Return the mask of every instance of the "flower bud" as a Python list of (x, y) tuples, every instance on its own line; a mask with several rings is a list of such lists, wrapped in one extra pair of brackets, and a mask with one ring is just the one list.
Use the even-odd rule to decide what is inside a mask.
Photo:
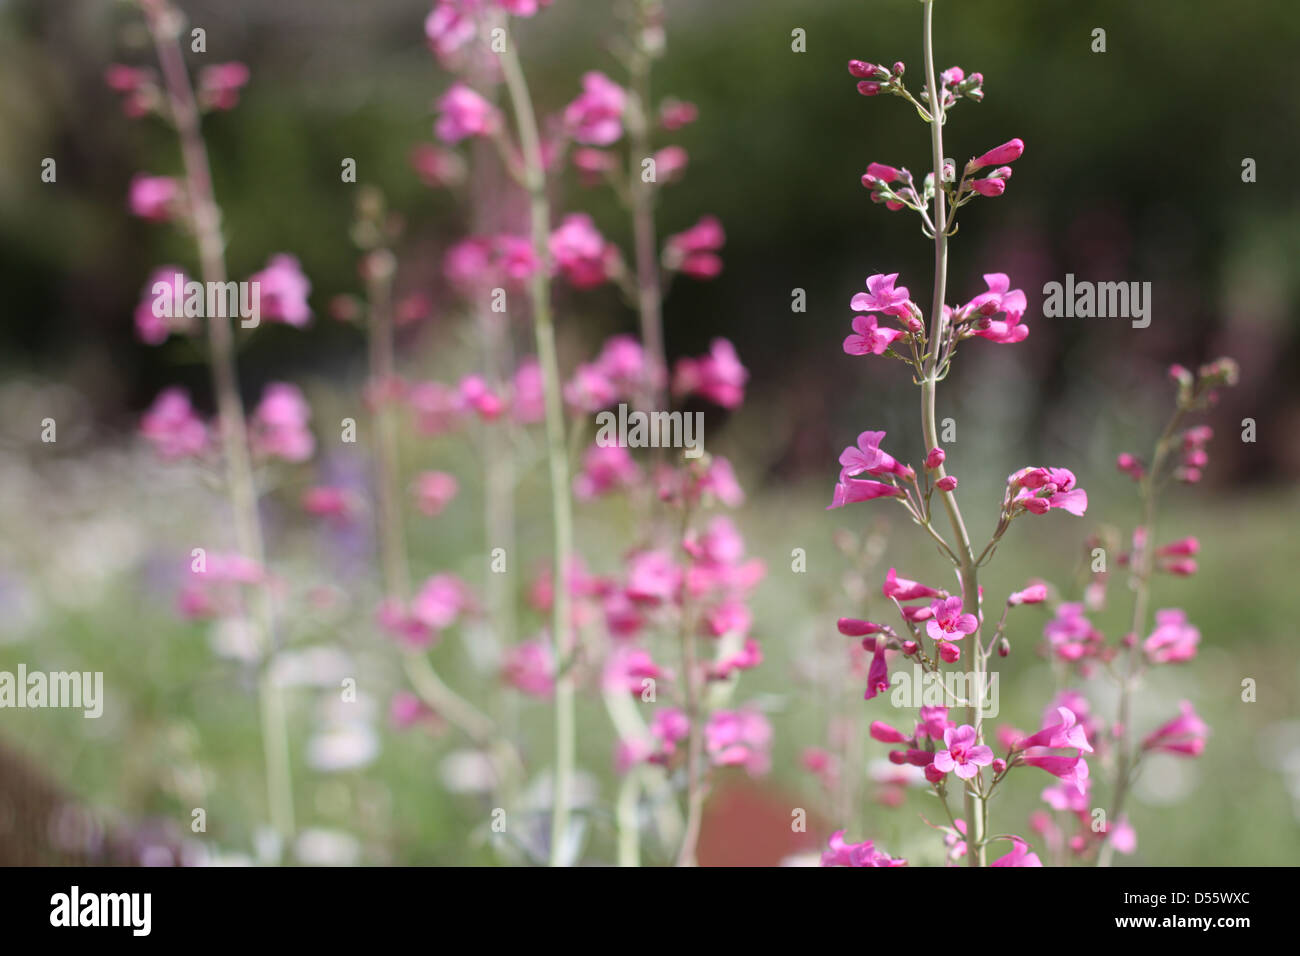
[(1001, 758), (995, 758), (991, 766), (994, 773), (999, 774), (1004, 773), (1007, 767), (1006, 761)]
[(944, 450), (938, 446), (929, 450), (925, 462), (926, 468), (932, 470), (937, 468), (942, 465), (946, 458), (946, 454)]
[(1023, 141), (1018, 138), (1014, 138), (970, 161), (967, 166), (967, 172), (974, 171), (987, 166), (999, 166), (1016, 160), (1023, 155), (1024, 147)]
[(840, 633), (846, 636), (857, 637), (878, 633), (882, 630), (881, 626), (869, 621), (850, 618), (840, 618), (837, 623), (837, 627)]
[(958, 479), (954, 476), (948, 475), (938, 480), (935, 484), (936, 489), (943, 492), (950, 492), (955, 490), (958, 484)]
[(903, 642), (902, 649), (905, 656), (912, 656), (918, 651), (919, 645), (917, 641), (909, 639)]
[(960, 659), (961, 653), (960, 648), (954, 644), (947, 642), (942, 642), (939, 647), (939, 655), (944, 662), (953, 663)]
[(1008, 639), (1004, 636), (999, 639), (997, 647), (997, 652), (1000, 657), (1004, 658), (1008, 657), (1011, 651), (1011, 647)]

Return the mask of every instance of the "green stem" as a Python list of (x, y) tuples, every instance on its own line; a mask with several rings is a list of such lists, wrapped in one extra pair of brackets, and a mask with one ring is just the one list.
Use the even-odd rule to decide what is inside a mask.
[[(934, 0), (925, 0), (923, 42), (926, 81), (929, 93), (932, 158), (935, 180), (934, 200), (935, 252), (934, 285), (928, 346), (924, 361), (922, 383), (922, 425), (927, 451), (938, 446), (935, 406), (939, 352), (945, 334), (943, 313), (947, 265), (947, 222), (942, 178), (944, 161), (942, 131), (945, 114), (934, 65), (932, 26)], [(976, 564), (969, 538), (954, 492), (939, 492), (956, 538), (964, 610), (981, 620)], [(968, 830), (968, 864), (982, 867), (985, 862), (984, 836), (986, 817), (985, 799), (966, 786), (964, 813)], [(971, 637), (971, 664), (979, 694), (976, 701), (967, 709), (967, 719), (976, 730), (977, 740), (982, 742), (984, 657), (978, 629)], [(941, 464), (933, 476), (936, 481), (947, 475)]]
[[(1131, 697), (1141, 658), (1141, 635), (1145, 632), (1150, 596), (1150, 583), (1154, 567), (1155, 545), (1154, 532), (1160, 475), (1167, 457), (1173, 435), (1182, 419), (1183, 411), (1180, 407), (1171, 418), (1157, 442), (1149, 471), (1141, 480), (1139, 487), (1142, 506), (1143, 545), (1132, 557), (1132, 569), (1135, 586), (1133, 613), (1130, 631), (1132, 645), (1128, 650), (1125, 673), (1120, 688), (1117, 723), (1121, 730), (1117, 745), (1116, 782), (1110, 810), (1106, 818), (1107, 833), (1120, 820), (1138, 755), (1133, 752), (1130, 727), (1131, 717)], [(1113, 841), (1106, 839), (1098, 856), (1098, 866), (1110, 866), (1114, 851)]]
[[(148, 5), (144, 11), (166, 87), (172, 119), (179, 138), (191, 214), (204, 282), (225, 284), (227, 274), (219, 210), (214, 197), (209, 161), (200, 126), (199, 113), (179, 43), (180, 13), (165, 5)], [(265, 569), (265, 550), (248, 442), (246, 417), (239, 391), (233, 331), (228, 317), (209, 316), (206, 328), (235, 536), (239, 552)], [(274, 607), (265, 584), (253, 588), (254, 617), (262, 655), (262, 672), (258, 682), (268, 804), (272, 825), (284, 841), (291, 839), (295, 830), (289, 741), (282, 692), (268, 672), (276, 647)]]
[(573, 535), (569, 477), (560, 379), (550, 301), (550, 210), (545, 188), (545, 174), (537, 125), (526, 80), (512, 37), (507, 36), (501, 63), (523, 153), (525, 180), (530, 198), (531, 232), (537, 267), (530, 281), (530, 297), (545, 395), (545, 426), (550, 477), (554, 546), (552, 640), (557, 675), (555, 683), (555, 758), (550, 857), (551, 866), (561, 865), (568, 840), (576, 743), (574, 708), (575, 689), (571, 666), (572, 640), (568, 574), (570, 570)]

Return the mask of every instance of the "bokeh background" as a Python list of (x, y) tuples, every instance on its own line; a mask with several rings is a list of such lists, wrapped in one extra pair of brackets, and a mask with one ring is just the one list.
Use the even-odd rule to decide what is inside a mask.
[[(945, 137), (958, 162), (1016, 135), (1028, 145), (1003, 198), (967, 206), (951, 251), (950, 301), (982, 291), (981, 273), (1004, 270), (1029, 295), (1031, 338), (1018, 347), (967, 346), (941, 391), (940, 413), (959, 422), (949, 455), (977, 541), (989, 535), (1005, 474), (1031, 461), (1071, 466), (1092, 498), (1087, 518), (1021, 522), (982, 581), (996, 595), (1041, 574), (1069, 587), (1089, 533), (1133, 524), (1134, 487), (1112, 468), (1116, 452), (1148, 449), (1170, 408), (1165, 366), (1234, 355), (1243, 376), (1208, 418), (1217, 431), (1204, 484), (1171, 494), (1160, 537), (1196, 534), (1204, 545), (1196, 578), (1159, 580), (1154, 606), (1184, 606), (1205, 637), (1196, 661), (1152, 679), (1137, 704), (1144, 727), (1191, 698), (1215, 730), (1203, 759), (1152, 766), (1132, 807), (1142, 864), (1284, 864), (1300, 853), (1300, 671), (1296, 473), (1300, 473), (1299, 196), (1293, 170), (1300, 110), (1294, 74), (1300, 11), (1286, 0), (1056, 3), (939, 2), (937, 60), (984, 73), (986, 101), (954, 110)], [(124, 118), (102, 75), (110, 62), (151, 63), (146, 34), (128, 4), (82, 0), (0, 1), (0, 668), (104, 670), (109, 704), (98, 722), (63, 712), (0, 711), (0, 787), (13, 792), (0, 815), (0, 850), (49, 843), (65, 854), (78, 840), (30, 831), (24, 809), (66, 798), (145, 846), (190, 845), (189, 808), (207, 807), (210, 831), (183, 858), (257, 859), (264, 846), (260, 753), (249, 672), (226, 636), (175, 614), (174, 590), (192, 542), (223, 532), (220, 497), (188, 469), (157, 465), (135, 436), (139, 415), (162, 387), (179, 382), (212, 408), (202, 353), (181, 342), (146, 348), (131, 335), (131, 314), (154, 265), (194, 262), (188, 238), (128, 216), (125, 191), (133, 173), (176, 174), (180, 162), (169, 130)], [(754, 605), (767, 662), (743, 680), (764, 702), (776, 728), (773, 774), (759, 781), (730, 776), (714, 797), (703, 862), (771, 862), (818, 844), (832, 823), (924, 863), (935, 839), (917, 821), (924, 797), (893, 810), (865, 800), (848, 819), (827, 819), (816, 780), (799, 766), (803, 747), (823, 744), (834, 708), (878, 719), (885, 702), (855, 703), (860, 687), (826, 692), (851, 565), (833, 542), (837, 528), (878, 535), (894, 564), (915, 578), (938, 575), (940, 560), (891, 509), (825, 512), (839, 449), (866, 427), (914, 438), (917, 397), (903, 369), (844, 356), (850, 297), (871, 272), (895, 272), (926, 302), (933, 253), (912, 216), (873, 206), (857, 180), (871, 160), (923, 170), (930, 160), (926, 131), (901, 101), (860, 98), (843, 66), (848, 58), (907, 62), (911, 87), (920, 84), (920, 6), (911, 0), (668, 2), (666, 57), (655, 66), (655, 92), (697, 102), (701, 119), (673, 138), (691, 153), (687, 177), (662, 193), (661, 235), (713, 212), (726, 226), (725, 271), (713, 283), (676, 282), (665, 313), (669, 357), (700, 353), (717, 334), (731, 338), (752, 375), (746, 406), (732, 414), (709, 410), (709, 446), (734, 461), (751, 496), (737, 520), (770, 571)], [(408, 161), (413, 146), (431, 141), (431, 101), (450, 83), (424, 46), (426, 4), (412, 0), (194, 0), (181, 6), (208, 34), (209, 61), (244, 60), (253, 72), (238, 109), (205, 122), (234, 276), (250, 275), (275, 251), (293, 251), (312, 282), (313, 327), (263, 329), (240, 352), (241, 385), (250, 401), (273, 379), (301, 383), (323, 423), (358, 411), (366, 361), (362, 332), (328, 316), (331, 298), (361, 291), (349, 231), (358, 186), (338, 182), (345, 155), (406, 220), (397, 289), (431, 296), (434, 317), (402, 332), (403, 372), (448, 380), (473, 367), (476, 346), (441, 274), (442, 253), (470, 228), (463, 195), (424, 186)], [(368, 528), (341, 542), (299, 512), (308, 474), (289, 476), (264, 504), (278, 570), (300, 585), (334, 588), (342, 610), (293, 621), (292, 725), (304, 861), (495, 862), (482, 801), (457, 771), (455, 735), (390, 729), (382, 710), (401, 673), (358, 607), (375, 589)], [(546, 112), (569, 102), (587, 68), (622, 76), (607, 40), (619, 25), (606, 2), (562, 0), (518, 29), (535, 98)], [(471, 449), (461, 440), (409, 441), (405, 461), (457, 472), (464, 488), (457, 509), (409, 528), (415, 568), (483, 579), (482, 506)], [(1155, 316), (1146, 330), (1117, 319), (1047, 319), (1038, 314), (1044, 282), (1076, 278), (1152, 282)], [(568, 370), (636, 319), (612, 292), (560, 297), (561, 360)], [(612, 736), (597, 704), (583, 704), (580, 728), (592, 859), (608, 858)], [(1044, 616), (1027, 613), (1003, 676), (1003, 716), (1027, 727), (1046, 701), (1051, 675), (1032, 649)], [(619, 554), (629, 519), (615, 503), (580, 509), (580, 546), (593, 565)], [(522, 568), (537, 566), (549, 549), (542, 468), (519, 486)], [(605, 234), (628, 248), (629, 232), (613, 199), (568, 175), (556, 190), (557, 208), (590, 211)], [(495, 680), (470, 632), (438, 649), (440, 667), (468, 687)], [(546, 704), (520, 700), (503, 705), (539, 767), (548, 759)], [(330, 708), (339, 674), (370, 674), (368, 718)], [(994, 830), (1019, 831), (1040, 787), (1020, 782), (994, 811)], [(324, 448), (315, 473), (364, 474), (366, 461)], [(1113, 636), (1128, 613), (1121, 583), (1097, 626)], [(789, 807), (811, 807), (816, 821), (806, 839), (789, 834)], [(318, 757), (332, 743), (366, 758), (339, 770)], [(507, 199), (494, 215), (520, 228), (524, 209)], [(58, 444), (41, 444), (38, 422), (57, 418)], [(45, 156), (58, 158), (57, 184), (39, 180)], [(807, 573), (788, 571), (793, 547), (808, 552)], [(1240, 702), (1244, 677), (1259, 681), (1258, 702)], [(807, 53), (791, 52), (793, 28), (807, 31)], [(1258, 441), (1240, 441), (1244, 417), (1257, 421)], [(806, 290), (807, 312), (791, 312), (792, 289)], [(1107, 30), (1107, 52), (1091, 52), (1096, 27)], [(1242, 182), (1243, 159), (1256, 160), (1258, 181)]]

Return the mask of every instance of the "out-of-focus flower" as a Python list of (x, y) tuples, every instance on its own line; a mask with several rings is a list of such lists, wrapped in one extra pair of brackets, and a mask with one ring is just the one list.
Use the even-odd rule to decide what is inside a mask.
[(409, 158), (410, 164), (424, 184), (433, 188), (438, 188), (457, 185), (464, 181), (466, 174), (465, 161), (457, 154), (433, 144), (423, 143), (412, 148)]
[(430, 517), (438, 516), (457, 494), (460, 487), (454, 475), (439, 471), (426, 471), (417, 476), (414, 485), (414, 492), (417, 508), (424, 514)]
[(674, 393), (680, 396), (696, 394), (722, 407), (730, 409), (738, 407), (744, 401), (744, 388), (749, 376), (748, 370), (742, 365), (731, 342), (723, 338), (714, 338), (709, 354), (695, 358), (684, 358), (679, 360), (675, 368), (673, 386)]
[(288, 254), (277, 254), (270, 258), (266, 268), (250, 277), (249, 281), (259, 283), (258, 299), (261, 319), (285, 323), (295, 327), (301, 327), (307, 324), (312, 314), (306, 298), (311, 291), (311, 283), (302, 272), (298, 258)]
[(176, 216), (182, 196), (181, 184), (173, 177), (139, 174), (134, 176), (129, 187), (128, 204), (130, 210), (134, 215), (153, 222), (163, 222), (171, 220)]
[(584, 454), (582, 470), (573, 479), (574, 495), (581, 500), (589, 500), (615, 490), (633, 485), (640, 479), (640, 471), (625, 446), (593, 444)]
[(434, 127), (435, 135), (445, 143), (454, 144), (471, 137), (490, 137), (501, 129), (501, 115), (495, 106), (463, 83), (456, 83), (437, 101), (436, 106), (439, 115)]
[(312, 456), (315, 447), (314, 438), (308, 426), (311, 411), (300, 389), (293, 385), (284, 383), (272, 383), (267, 386), (249, 424), (250, 444), (255, 455), (282, 459), (289, 462), (303, 462)]
[(718, 766), (743, 766), (753, 775), (765, 774), (770, 767), (771, 726), (764, 715), (754, 709), (716, 710), (710, 717), (705, 729), (706, 750), (712, 762)]
[(141, 420), (141, 432), (163, 460), (173, 460), (200, 455), (208, 448), (209, 436), (207, 427), (192, 407), (188, 393), (180, 387), (170, 387), (160, 393)]
[(886, 852), (875, 849), (872, 841), (868, 840), (858, 844), (850, 844), (844, 841), (844, 830), (834, 832), (829, 840), (827, 850), (822, 853), (821, 866), (826, 867), (842, 866), (847, 867), (885, 867), (906, 866), (906, 860), (891, 858)]
[(704, 216), (692, 227), (682, 232), (669, 236), (665, 243), (663, 261), (665, 268), (671, 271), (679, 271), (696, 279), (712, 279), (722, 272), (722, 260), (717, 254), (725, 242), (725, 233), (719, 220), (712, 216)]
[(233, 109), (238, 103), (240, 90), (247, 84), (250, 74), (249, 68), (241, 62), (228, 62), (205, 67), (200, 71), (197, 95), (200, 104), (206, 108), (222, 111)]
[(1196, 714), (1191, 703), (1184, 700), (1180, 705), (1180, 715), (1160, 726), (1145, 737), (1142, 743), (1143, 749), (1183, 756), (1198, 756), (1203, 752), (1209, 731), (1208, 725)]
[(537, 697), (549, 697), (554, 691), (554, 669), (553, 656), (549, 640), (545, 636), (515, 644), (506, 652), (502, 672), (503, 679), (510, 685), (527, 694)]
[(550, 252), (556, 269), (576, 289), (590, 289), (602, 284), (621, 271), (621, 259), (617, 247), (606, 241), (596, 228), (590, 216), (579, 213), (567, 215), (559, 227), (552, 232), (549, 241)]
[(622, 117), (626, 102), (626, 91), (599, 71), (590, 71), (583, 75), (583, 92), (564, 109), (564, 127), (577, 142), (591, 146), (609, 146), (623, 136)]

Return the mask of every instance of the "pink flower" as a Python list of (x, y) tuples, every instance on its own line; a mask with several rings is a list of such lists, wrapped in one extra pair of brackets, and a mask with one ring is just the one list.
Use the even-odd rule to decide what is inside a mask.
[[(989, 290), (977, 296), (956, 311), (961, 318), (975, 316), (974, 334), (1000, 344), (1013, 344), (1024, 340), (1029, 334), (1029, 327), (1019, 323), (1027, 307), (1026, 295), (1020, 289), (1010, 290), (1010, 280), (1006, 274), (994, 273), (983, 275)], [(1006, 314), (1006, 320), (993, 320), (993, 315)]]
[(133, 177), (129, 188), (128, 205), (132, 214), (144, 219), (155, 222), (163, 222), (171, 219), (175, 216), (181, 197), (180, 183), (172, 177), (139, 174)]
[(878, 694), (888, 689), (889, 681), (888, 663), (885, 654), (885, 643), (882, 639), (876, 643), (867, 676), (867, 686), (864, 695), (864, 699), (868, 700), (872, 699)]
[(564, 109), (564, 123), (567, 130), (577, 142), (593, 146), (609, 146), (622, 136), (622, 118), (626, 100), (626, 91), (604, 74), (597, 71), (590, 71), (583, 75), (583, 92)]
[(987, 166), (999, 166), (1017, 160), (1024, 153), (1024, 144), (1021, 139), (1016, 138), (992, 149), (967, 163), (967, 171), (971, 172)]
[(960, 640), (966, 635), (973, 633), (978, 629), (979, 623), (974, 614), (962, 613), (963, 604), (961, 598), (956, 596), (945, 599), (937, 599), (931, 602), (930, 608), (934, 616), (926, 623), (927, 633), (935, 641)]
[(1001, 166), (987, 177), (974, 180), (969, 183), (970, 188), (976, 193), (981, 196), (990, 198), (1002, 195), (1005, 190), (1007, 180), (1012, 174), (1012, 169), (1007, 166)]
[(540, 9), (550, 6), (552, 0), (497, 0), (504, 11), (511, 15), (523, 18), (533, 17)]
[(599, 184), (607, 174), (617, 170), (619, 163), (618, 158), (612, 152), (585, 147), (574, 150), (573, 155), (573, 164), (578, 171), (580, 180), (584, 186), (593, 186)]
[[(178, 266), (164, 266), (155, 270), (150, 276), (144, 288), (142, 297), (133, 314), (135, 332), (138, 339), (146, 345), (158, 345), (165, 341), (172, 332), (185, 329), (189, 321), (184, 315), (185, 287), (189, 279)], [(166, 284), (166, 291), (156, 295), (155, 288), (160, 284)]]
[(1076, 715), (1069, 708), (1062, 706), (1055, 709), (1059, 722), (1046, 726), (1038, 732), (1017, 742), (1013, 750), (1026, 750), (1032, 748), (1074, 748), (1081, 752), (1093, 753), (1093, 747), (1088, 743), (1084, 728), (1078, 722)]
[(708, 677), (713, 680), (726, 680), (733, 672), (752, 669), (761, 665), (763, 657), (760, 645), (754, 638), (750, 637), (745, 639), (742, 649), (731, 654), (721, 657), (708, 668)]
[(542, 698), (550, 696), (554, 689), (554, 667), (552, 650), (549, 641), (542, 637), (518, 643), (506, 652), (502, 670), (502, 677), (508, 684), (529, 695)]
[(465, 295), (477, 295), (484, 288), (499, 284), (518, 287), (537, 270), (537, 262), (530, 239), (506, 233), (495, 236), (473, 236), (460, 241), (449, 249), (444, 260), (444, 274)]
[(482, 376), (471, 374), (462, 378), (458, 388), (460, 402), (463, 408), (472, 409), (483, 421), (494, 421), (505, 411), (505, 403), (491, 388)]
[(826, 510), (831, 510), (843, 507), (848, 504), (884, 497), (903, 498), (906, 492), (894, 485), (871, 480), (847, 478), (836, 484), (833, 493), (833, 500)]
[(636, 553), (628, 561), (628, 582), (626, 588), (627, 595), (633, 602), (655, 604), (674, 600), (682, 580), (681, 570), (673, 562), (667, 551), (653, 550)]
[(198, 97), (200, 104), (207, 108), (223, 111), (233, 109), (238, 103), (240, 89), (247, 84), (250, 74), (248, 67), (240, 62), (227, 62), (206, 67), (199, 71)]
[(712, 763), (717, 766), (744, 766), (751, 775), (763, 775), (770, 767), (771, 727), (766, 717), (756, 710), (746, 708), (735, 710), (718, 710), (711, 715), (705, 729), (705, 746)]
[(680, 177), (688, 165), (689, 156), (685, 149), (679, 146), (668, 146), (661, 149), (654, 154), (656, 177), (657, 182), (662, 184), (671, 182)]
[(725, 233), (719, 220), (712, 216), (704, 216), (691, 228), (668, 237), (665, 243), (663, 258), (664, 266), (670, 270), (675, 270), (697, 279), (708, 279), (716, 277), (722, 270), (722, 262), (717, 253), (725, 243)]
[(747, 634), (752, 624), (752, 613), (743, 601), (735, 599), (727, 599), (707, 613), (705, 619), (706, 631), (710, 636), (719, 637), (732, 633)]
[(307, 324), (312, 315), (307, 299), (312, 285), (302, 272), (297, 258), (288, 254), (277, 254), (270, 258), (265, 269), (251, 276), (249, 281), (259, 283), (258, 298), (261, 318), (270, 321), (283, 322), (295, 327), (301, 327)]
[(892, 858), (883, 851), (876, 850), (871, 840), (856, 844), (847, 844), (844, 839), (845, 830), (835, 831), (830, 838), (828, 844), (829, 849), (823, 852), (821, 859), (821, 866), (826, 867), (842, 866), (847, 867), (897, 867), (906, 865), (906, 860)]
[(699, 492), (712, 494), (722, 505), (734, 508), (743, 504), (745, 496), (728, 459), (721, 456), (713, 456), (710, 465), (697, 486)]
[(698, 108), (692, 103), (671, 98), (667, 98), (660, 103), (659, 116), (661, 126), (666, 130), (672, 132), (692, 123), (698, 118)]
[(857, 315), (851, 320), (854, 333), (845, 339), (843, 345), (844, 352), (851, 355), (881, 355), (891, 346), (894, 341), (905, 336), (906, 332), (891, 328), (879, 328), (875, 315)]
[(1082, 604), (1067, 602), (1058, 606), (1055, 617), (1044, 626), (1044, 635), (1053, 653), (1063, 660), (1075, 661), (1096, 652), (1103, 639), (1084, 616)]
[(302, 462), (311, 457), (314, 451), (314, 438), (307, 424), (312, 412), (301, 391), (294, 385), (283, 383), (272, 383), (267, 386), (249, 423), (250, 443), (254, 455), (282, 459), (289, 462)]
[(435, 634), (427, 625), (415, 618), (401, 602), (395, 599), (390, 598), (383, 600), (377, 609), (376, 617), (380, 627), (390, 635), (409, 647), (422, 648), (429, 646), (434, 640)]
[(888, 275), (878, 274), (870, 276), (866, 281), (868, 292), (854, 295), (849, 306), (856, 312), (879, 312), (903, 319), (919, 315), (919, 309), (908, 299), (908, 289), (904, 287), (894, 288), (898, 273)]
[(744, 401), (744, 388), (749, 376), (748, 370), (742, 365), (731, 342), (724, 338), (716, 338), (711, 342), (710, 353), (696, 358), (684, 358), (679, 360), (675, 369), (673, 384), (673, 392), (680, 396), (696, 394), (722, 407), (730, 409), (738, 407)]
[(432, 144), (422, 143), (413, 147), (409, 155), (409, 163), (425, 186), (436, 188), (456, 185), (464, 181), (466, 174), (465, 163), (457, 154)]
[(1022, 469), (1007, 478), (1013, 512), (1023, 510), (1036, 514), (1044, 514), (1050, 509), (1061, 509), (1080, 517), (1086, 512), (1088, 501), (1086, 492), (1076, 487), (1076, 478), (1070, 470), (1061, 468), (1031, 468)]
[(521, 362), (515, 372), (511, 394), (511, 414), (514, 420), (521, 424), (533, 424), (543, 420), (545, 413), (545, 395), (541, 368), (536, 358), (530, 356)]
[(854, 637), (861, 637), (881, 632), (883, 628), (879, 625), (868, 621), (850, 618), (840, 618), (837, 623), (837, 628), (842, 635)]
[(656, 711), (652, 717), (649, 726), (650, 732), (663, 747), (671, 748), (677, 743), (686, 739), (689, 734), (690, 724), (689, 720), (685, 713), (678, 708), (666, 707)]
[(574, 496), (581, 500), (589, 500), (614, 490), (634, 485), (640, 478), (640, 471), (625, 446), (592, 444), (584, 455), (582, 470), (573, 479)]
[(396, 729), (406, 729), (415, 725), (421, 721), (436, 717), (436, 713), (416, 695), (406, 691), (400, 691), (393, 695), (390, 701), (389, 712), (389, 720)]
[(939, 592), (915, 581), (898, 577), (894, 568), (890, 568), (882, 589), (884, 596), (896, 599), (901, 602), (923, 598), (940, 596)]
[(437, 381), (414, 384), (407, 393), (407, 400), (414, 415), (417, 430), (426, 437), (435, 437), (451, 430), (458, 424), (463, 414), (463, 409), (458, 392)]
[(993, 762), (994, 756), (991, 748), (976, 743), (976, 731), (970, 724), (954, 728), (950, 727), (944, 730), (943, 738), (946, 749), (935, 752), (933, 762), (936, 769), (943, 773), (954, 772), (960, 779), (969, 779), (978, 775), (980, 766), (987, 766)]
[[(906, 179), (910, 174), (904, 169), (900, 169), (876, 162), (871, 162), (863, 178), (864, 185), (868, 184), (873, 185), (880, 183), (887, 184)], [(895, 279), (897, 274), (893, 274)]]
[(994, 867), (1042, 867), (1043, 865), (1037, 854), (1030, 852), (1025, 841), (1018, 837), (1012, 837), (1013, 845), (1012, 851), (988, 864)]
[(1135, 481), (1140, 480), (1145, 474), (1145, 469), (1141, 462), (1132, 455), (1126, 452), (1117, 455), (1116, 467), (1119, 471), (1128, 475)]
[(589, 289), (601, 285), (621, 269), (621, 259), (616, 246), (607, 242), (596, 229), (590, 216), (578, 213), (568, 215), (550, 236), (549, 247), (556, 268), (575, 289)]
[(862, 431), (857, 438), (857, 446), (845, 448), (838, 459), (841, 466), (840, 479), (852, 478), (865, 473), (874, 476), (895, 475), (906, 480), (914, 479), (914, 471), (908, 466), (902, 464), (880, 448), (881, 443), (887, 435), (885, 431)]
[(958, 480), (956, 476), (951, 475), (947, 475), (935, 481), (935, 488), (941, 492), (950, 492), (955, 490), (958, 485)]
[(436, 108), (440, 114), (434, 128), (435, 135), (445, 143), (454, 144), (471, 137), (490, 137), (501, 129), (501, 117), (499, 112), (491, 103), (462, 83), (456, 83), (437, 101)]
[(1163, 557), (1192, 557), (1199, 553), (1200, 548), (1198, 539), (1194, 537), (1186, 537), (1157, 548), (1156, 555)]
[(1047, 586), (1042, 583), (1036, 583), (1028, 586), (1024, 589), (1010, 594), (1007, 600), (1008, 605), (1015, 606), (1042, 603), (1047, 599), (1048, 593)]
[(1186, 614), (1177, 608), (1156, 611), (1156, 628), (1143, 644), (1143, 649), (1153, 663), (1173, 663), (1182, 662), (1192, 659), (1196, 654), (1201, 637), (1199, 630), (1187, 622)]
[(640, 695), (647, 685), (647, 680), (652, 683), (666, 676), (665, 672), (655, 664), (648, 651), (640, 648), (623, 646), (614, 649), (607, 659), (603, 675), (604, 687), (616, 691)]
[(430, 517), (438, 516), (457, 495), (459, 488), (457, 479), (449, 473), (438, 471), (426, 471), (416, 477), (414, 490), (418, 511)]
[(193, 409), (187, 391), (178, 387), (170, 387), (160, 393), (143, 417), (141, 423), (141, 433), (162, 459), (170, 461), (200, 455), (207, 449), (209, 439), (207, 427)]
[(880, 721), (874, 721), (870, 724), (869, 733), (872, 739), (886, 743), (900, 743), (905, 742), (909, 739), (903, 733), (891, 726)]
[(1142, 744), (1143, 749), (1183, 756), (1198, 756), (1203, 752), (1209, 728), (1195, 712), (1190, 702), (1184, 700), (1180, 705), (1181, 714), (1162, 725), (1144, 738)]
[(466, 584), (454, 574), (442, 573), (429, 577), (411, 602), (411, 613), (414, 618), (435, 631), (441, 631), (453, 625), (462, 613), (474, 607), (473, 597)]
[(345, 524), (352, 518), (355, 508), (352, 496), (346, 489), (338, 486), (321, 485), (308, 488), (303, 494), (301, 501), (302, 507), (308, 514), (331, 519), (335, 522)]
[(1088, 765), (1082, 757), (1068, 757), (1034, 752), (1025, 754), (1019, 758), (1026, 765), (1045, 770), (1073, 787), (1081, 794), (1086, 791), (1088, 777)]
[(475, 16), (480, 0), (438, 0), (423, 24), (429, 47), (444, 65), (450, 64), (461, 49), (473, 40), (476, 34)]

